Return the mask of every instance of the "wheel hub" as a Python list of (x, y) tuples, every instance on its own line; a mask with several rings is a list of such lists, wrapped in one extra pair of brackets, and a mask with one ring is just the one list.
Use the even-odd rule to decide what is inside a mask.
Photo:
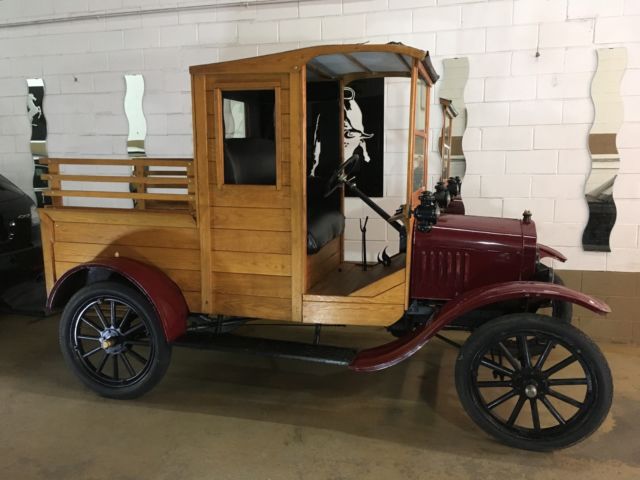
[(538, 390), (535, 384), (530, 384), (525, 387), (524, 392), (527, 397), (531, 399), (536, 398), (538, 394)]
[(101, 347), (106, 353), (111, 354), (116, 354), (121, 353), (124, 347), (121, 341), (122, 337), (119, 331), (113, 328), (109, 328), (102, 332), (100, 336), (100, 343)]

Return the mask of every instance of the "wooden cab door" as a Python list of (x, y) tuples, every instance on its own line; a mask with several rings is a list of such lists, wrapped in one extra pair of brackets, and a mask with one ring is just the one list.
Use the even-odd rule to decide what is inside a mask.
[[(209, 258), (203, 261), (211, 266), (206, 273), (203, 268), (203, 294), (207, 294), (209, 305), (205, 313), (282, 320), (292, 320), (293, 262), (294, 251), (292, 237), (291, 134), (291, 74), (253, 74), (208, 74), (194, 77), (194, 107), (196, 127), (196, 156), (207, 176), (207, 211), (200, 209), (199, 214), (209, 215), (202, 224), (202, 235), (208, 245)], [(206, 100), (197, 103), (202, 94)], [(206, 141), (201, 139), (206, 128)]]

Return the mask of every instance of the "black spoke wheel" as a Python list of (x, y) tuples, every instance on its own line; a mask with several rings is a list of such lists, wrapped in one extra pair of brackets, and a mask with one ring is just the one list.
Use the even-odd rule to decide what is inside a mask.
[(84, 287), (71, 298), (63, 312), (60, 325), (60, 344), (65, 360), (82, 382), (100, 395), (113, 398), (134, 398), (145, 393), (159, 382), (168, 368), (172, 349), (167, 342), (155, 311), (148, 301), (136, 290), (128, 286), (111, 282), (103, 282)]
[[(461, 402), (468, 414), (481, 428), (502, 442), (514, 447), (532, 450), (545, 451), (568, 447), (586, 438), (598, 428), (608, 413), (612, 400), (613, 388), (610, 370), (604, 357), (596, 345), (585, 335), (573, 326), (549, 317), (533, 314), (524, 313), (510, 315), (488, 322), (474, 332), (463, 346), (456, 364), (456, 385)], [(542, 348), (531, 349), (532, 343)]]

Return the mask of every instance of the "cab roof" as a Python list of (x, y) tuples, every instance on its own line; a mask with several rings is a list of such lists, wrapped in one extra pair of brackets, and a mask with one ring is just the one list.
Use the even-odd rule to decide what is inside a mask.
[(308, 81), (332, 80), (357, 76), (410, 76), (414, 59), (422, 63), (432, 83), (436, 82), (439, 77), (432, 66), (428, 52), (398, 43), (364, 44), (326, 45), (310, 47), (278, 53), (242, 59), (195, 66), (190, 67), (191, 74), (224, 73), (256, 73), (256, 67), (265, 73), (270, 69), (276, 71), (303, 65), (307, 65), (307, 77)]

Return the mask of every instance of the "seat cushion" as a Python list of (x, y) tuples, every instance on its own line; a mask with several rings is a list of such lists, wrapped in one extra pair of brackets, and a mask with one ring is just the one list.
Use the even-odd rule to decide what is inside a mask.
[(338, 237), (343, 233), (345, 225), (345, 219), (341, 212), (333, 210), (320, 210), (309, 214), (307, 221), (308, 232), (307, 241), (307, 250), (308, 254), (315, 254), (324, 246), (332, 240)]

